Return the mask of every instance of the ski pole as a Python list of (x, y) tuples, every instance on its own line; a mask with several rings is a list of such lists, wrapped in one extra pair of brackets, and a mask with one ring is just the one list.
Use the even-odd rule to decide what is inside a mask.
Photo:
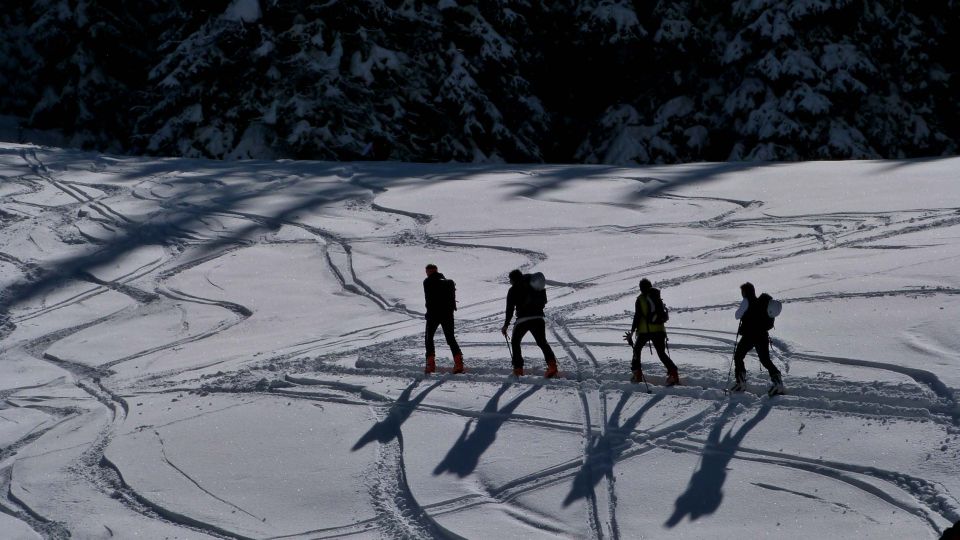
[(510, 344), (509, 338), (507, 337), (505, 333), (503, 334), (505, 341), (506, 345), (508, 348), (508, 352), (511, 359), (511, 365), (513, 368), (514, 360), (512, 348)]

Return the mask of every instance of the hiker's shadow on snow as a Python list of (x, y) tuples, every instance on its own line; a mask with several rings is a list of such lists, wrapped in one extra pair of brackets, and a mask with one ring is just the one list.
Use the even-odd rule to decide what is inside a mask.
[(581, 498), (593, 498), (595, 488), (603, 478), (612, 475), (614, 464), (620, 456), (629, 446), (628, 439), (642, 417), (651, 409), (664, 399), (664, 395), (656, 395), (650, 399), (628, 419), (620, 425), (620, 417), (627, 402), (633, 394), (625, 392), (609, 417), (603, 435), (593, 439), (583, 464), (574, 478), (570, 491), (562, 503), (564, 507), (568, 506)]
[(732, 402), (727, 408), (711, 430), (703, 450), (699, 467), (693, 474), (685, 491), (675, 500), (675, 510), (664, 525), (669, 528), (676, 526), (685, 516), (689, 516), (691, 521), (713, 513), (720, 507), (723, 497), (723, 486), (727, 477), (727, 468), (747, 433), (763, 420), (771, 410), (770, 404), (766, 404), (760, 408), (756, 415), (741, 426), (734, 434), (732, 430), (721, 439), (721, 432), (738, 405)]
[[(534, 386), (514, 398), (500, 409), (499, 400), (510, 387), (511, 383), (504, 383), (496, 393), (487, 403), (477, 418), (467, 422), (462, 433), (443, 459), (433, 471), (434, 476), (449, 472), (462, 478), (470, 474), (475, 470), (480, 458), (493, 443), (497, 437), (497, 432), (510, 417), (514, 410), (526, 399), (539, 390), (541, 386)], [(475, 424), (471, 432), (471, 424)]]
[(413, 391), (419, 384), (420, 380), (414, 380), (401, 394), (391, 407), (384, 419), (374, 424), (352, 447), (352, 451), (356, 451), (374, 441), (384, 444), (400, 437), (402, 425), (430, 392), (441, 385), (443, 381), (439, 380), (421, 392), (414, 399), (409, 399)]

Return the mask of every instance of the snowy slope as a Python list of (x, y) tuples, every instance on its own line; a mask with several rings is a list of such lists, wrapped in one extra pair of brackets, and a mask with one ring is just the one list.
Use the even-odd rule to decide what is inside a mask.
[[(960, 189), (955, 180), (960, 159), (782, 164), (702, 164), (668, 167), (484, 166), (375, 163), (237, 162), (126, 158), (0, 143), (0, 288), (8, 320), (0, 336), (0, 527), (5, 538), (435, 538), (935, 538), (960, 516), (960, 346), (955, 322), (960, 311)], [(542, 357), (530, 338), (523, 344), (529, 376), (510, 381), (510, 358), (500, 332), (508, 271), (543, 271), (548, 279), (548, 333), (564, 377), (544, 382)], [(725, 396), (736, 329), (734, 314), (744, 280), (784, 301), (773, 336), (773, 359), (784, 373), (788, 396), (760, 398), (768, 380), (752, 353), (747, 359), (750, 393)], [(651, 387), (629, 384), (629, 351), (622, 340), (642, 276), (660, 286), (670, 310), (670, 350), (685, 384), (663, 388), (664, 369), (647, 349), (642, 356)], [(458, 283), (457, 331), (469, 372), (452, 376), (448, 348), (438, 332), (439, 375), (423, 378), (423, 266), (431, 261)]]

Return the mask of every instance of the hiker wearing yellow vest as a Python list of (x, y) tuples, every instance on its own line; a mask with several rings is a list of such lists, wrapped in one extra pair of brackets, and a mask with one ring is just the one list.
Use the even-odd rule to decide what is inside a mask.
[(625, 337), (634, 349), (631, 367), (633, 374), (631, 381), (637, 383), (645, 381), (641, 366), (641, 356), (643, 347), (648, 341), (652, 342), (657, 354), (667, 371), (665, 385), (671, 386), (679, 383), (679, 379), (677, 367), (669, 356), (666, 350), (667, 337), (665, 324), (668, 319), (668, 314), (660, 296), (659, 289), (654, 288), (649, 280), (645, 278), (639, 282), (640, 292), (636, 300), (635, 313), (631, 329)]

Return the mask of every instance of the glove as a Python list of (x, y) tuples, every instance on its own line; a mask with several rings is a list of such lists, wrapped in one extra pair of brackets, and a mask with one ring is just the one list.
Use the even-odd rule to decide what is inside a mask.
[(501, 329), (501, 332), (505, 338), (507, 335), (508, 325), (504, 325)]
[(633, 337), (632, 331), (626, 331), (623, 339), (628, 342), (628, 344), (632, 347), (634, 346)]

